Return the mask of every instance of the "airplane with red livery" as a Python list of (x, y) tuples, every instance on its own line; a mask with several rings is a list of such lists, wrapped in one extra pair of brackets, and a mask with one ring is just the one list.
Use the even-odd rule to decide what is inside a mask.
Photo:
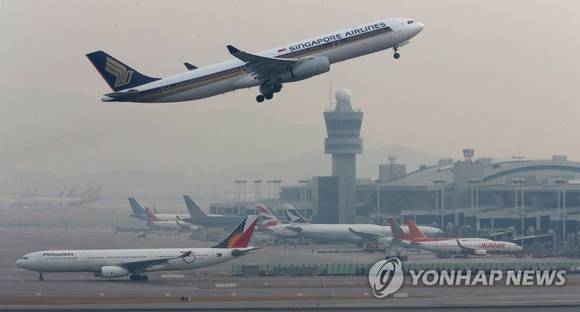
[(495, 253), (514, 254), (522, 251), (522, 247), (513, 242), (501, 241), (495, 241), (483, 238), (452, 238), (426, 237), (419, 227), (410, 219), (407, 223), (409, 230), (409, 235), (404, 232), (398, 222), (394, 218), (389, 218), (392, 229), (394, 239), (406, 247), (430, 251), (436, 253), (437, 256), (444, 258), (455, 255), (467, 256), (471, 255), (484, 256), (490, 253)]

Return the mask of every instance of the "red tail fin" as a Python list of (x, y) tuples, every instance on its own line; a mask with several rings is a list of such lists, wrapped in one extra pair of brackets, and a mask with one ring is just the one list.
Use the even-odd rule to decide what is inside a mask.
[(407, 226), (408, 226), (411, 238), (415, 239), (420, 238), (424, 238), (426, 237), (419, 227), (417, 226), (413, 220), (409, 219), (407, 222)]
[(387, 219), (391, 227), (392, 234), (394, 239), (402, 240), (403, 239), (408, 239), (408, 235), (404, 232), (400, 226), (400, 224), (393, 218), (391, 217)]
[(267, 208), (262, 204), (257, 204), (256, 207), (259, 216), (261, 221), (261, 225), (266, 228), (267, 228), (280, 224), (279, 220), (272, 214), (268, 208)]

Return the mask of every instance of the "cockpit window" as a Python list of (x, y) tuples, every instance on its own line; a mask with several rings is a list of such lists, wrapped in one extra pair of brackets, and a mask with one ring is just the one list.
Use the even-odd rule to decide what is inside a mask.
[(415, 22), (413, 20), (409, 20), (408, 19), (407, 24), (412, 24)]
[(30, 259), (26, 256), (22, 257), (22, 259), (26, 260)]

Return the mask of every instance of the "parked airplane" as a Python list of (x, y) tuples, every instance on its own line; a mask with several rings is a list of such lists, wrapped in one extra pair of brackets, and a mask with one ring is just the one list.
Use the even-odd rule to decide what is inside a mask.
[(165, 231), (191, 232), (199, 230), (199, 226), (195, 225), (184, 220), (178, 215), (176, 215), (174, 220), (162, 220), (158, 219), (154, 213), (146, 206), (145, 210), (148, 216), (147, 226), (154, 230)]
[(310, 221), (301, 215), (297, 209), (292, 205), (290, 204), (286, 204), (283, 209), (284, 213), (288, 219), (290, 224), (291, 223), (309, 223)]
[(400, 55), (398, 50), (423, 29), (423, 24), (408, 18), (395, 18), (382, 20), (357, 26), (317, 37), (281, 46), (255, 54), (242, 51), (230, 45), (227, 46), (229, 53), (236, 59), (200, 68), (185, 62), (187, 72), (162, 79), (150, 77), (140, 73), (134, 69), (102, 51), (96, 51), (86, 55), (113, 91), (100, 99), (105, 102), (174, 102), (195, 100), (209, 97), (244, 88), (259, 86), (259, 95), (255, 98), (259, 102), (272, 99), (274, 94), (281, 91), (283, 83), (299, 81), (328, 72), (331, 64), (392, 48), (396, 60)]
[(236, 215), (222, 215), (206, 214), (197, 203), (192, 200), (190, 196), (184, 195), (183, 197), (191, 217), (188, 222), (200, 225), (207, 226), (230, 226), (234, 224), (237, 224), (245, 217)]
[[(151, 219), (150, 215), (142, 205), (133, 197), (129, 197), (128, 200), (131, 206), (132, 212), (131, 216), (144, 221), (148, 221)], [(171, 221), (175, 224), (175, 220), (182, 220), (191, 223), (191, 216), (188, 214), (161, 214), (150, 211), (153, 215), (153, 220), (158, 221)]]
[(407, 223), (410, 230), (409, 234), (405, 233), (399, 224), (394, 219), (390, 219), (391, 226), (393, 229), (393, 238), (401, 242), (403, 246), (430, 251), (435, 253), (440, 257), (448, 257), (452, 255), (461, 255), (465, 256), (472, 255), (484, 256), (489, 253), (514, 253), (521, 252), (522, 248), (518, 245), (512, 242), (500, 241), (495, 241), (483, 238), (463, 238), (441, 239), (430, 239), (426, 238), (422, 230), (411, 220)]
[(142, 273), (157, 271), (171, 271), (195, 269), (221, 263), (246, 254), (258, 248), (248, 247), (257, 221), (257, 216), (248, 216), (222, 242), (210, 248), (174, 248), (152, 249), (124, 249), (102, 250), (53, 250), (39, 251), (27, 254), (16, 261), (16, 265), (27, 270), (38, 272), (40, 281), (44, 279), (43, 273), (52, 272), (92, 272), (96, 277), (115, 278), (129, 276), (130, 280), (137, 281), (144, 281), (149, 278)]
[(69, 190), (66, 194), (63, 190), (58, 194), (54, 196), (41, 196), (37, 195), (38, 191), (37, 189), (29, 190), (24, 196), (17, 198), (0, 198), (0, 205), (4, 205), (10, 207), (40, 207), (44, 208), (49, 207), (57, 207), (81, 205), (91, 203), (99, 200), (101, 196), (102, 187), (90, 187), (79, 195), (75, 194), (74, 189)]
[(277, 238), (282, 239), (295, 238), (299, 238), (299, 232), (286, 228), (287, 224), (283, 224), (263, 205), (259, 203), (256, 207), (260, 219), (260, 223), (261, 227), (264, 231), (273, 235)]
[[(298, 235), (292, 237), (306, 238), (320, 242), (331, 243), (335, 242), (360, 243), (367, 241), (375, 241), (382, 239), (386, 236), (391, 237), (391, 227), (372, 224), (323, 224), (299, 223), (281, 224), (277, 218), (262, 204), (258, 204), (257, 209), (262, 220), (262, 226), (276, 236), (289, 237), (289, 233), (294, 232)], [(422, 229), (430, 235), (435, 235), (443, 232), (440, 229), (423, 225)]]

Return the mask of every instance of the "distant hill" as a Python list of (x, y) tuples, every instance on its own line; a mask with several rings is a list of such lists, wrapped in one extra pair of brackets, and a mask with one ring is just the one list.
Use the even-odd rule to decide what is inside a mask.
[[(267, 179), (280, 179), (288, 183), (297, 183), (298, 180), (314, 176), (331, 174), (331, 155), (324, 154), (320, 151), (314, 151), (290, 158), (263, 164), (236, 167), (222, 170), (208, 176), (206, 182), (214, 183), (220, 181), (228, 182), (234, 179), (252, 179), (256, 178)], [(436, 163), (440, 157), (435, 155), (431, 154), (405, 146), (395, 145), (365, 151), (357, 157), (357, 176), (360, 178), (371, 177), (378, 178), (378, 164), (388, 163), (387, 157), (391, 155), (397, 155), (397, 163), (407, 164), (407, 172), (417, 169), (419, 165), (424, 164), (432, 165)]]

